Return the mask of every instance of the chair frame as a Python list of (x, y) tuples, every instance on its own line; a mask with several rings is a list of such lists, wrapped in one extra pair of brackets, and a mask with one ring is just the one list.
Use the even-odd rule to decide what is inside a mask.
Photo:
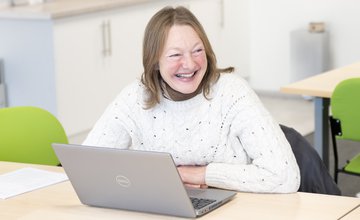
[(337, 184), (338, 182), (338, 174), (340, 173), (344, 173), (356, 176), (360, 176), (360, 173), (357, 173), (346, 171), (345, 168), (349, 163), (349, 161), (347, 161), (345, 165), (340, 168), (339, 167), (339, 157), (337, 143), (336, 136), (341, 136), (342, 134), (341, 125), (341, 121), (338, 119), (334, 118), (331, 116), (330, 115), (329, 119), (331, 131), (331, 136), (333, 145), (334, 159), (334, 180)]

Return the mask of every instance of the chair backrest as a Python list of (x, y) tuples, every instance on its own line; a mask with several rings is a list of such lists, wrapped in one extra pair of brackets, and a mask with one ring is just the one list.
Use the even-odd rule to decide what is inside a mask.
[(347, 139), (356, 141), (360, 141), (360, 78), (352, 78), (343, 81), (338, 84), (332, 94), (331, 99), (331, 107), (332, 117), (340, 121), (341, 130), (341, 134), (336, 137), (343, 139)]
[(299, 192), (307, 192), (324, 194), (337, 195), (341, 195), (341, 191), (336, 184), (316, 151), (306, 139), (298, 132), (294, 129), (283, 125), (280, 126), (286, 137), (291, 146), (292, 150), (294, 154), (300, 170), (301, 178)]
[(51, 143), (55, 142), (60, 143), (68, 143), (68, 140), (64, 130), (57, 118), (47, 111), (40, 108), (25, 106), (23, 107), (13, 107), (0, 109), (0, 161), (8, 161), (28, 163), (51, 165), (57, 165), (60, 163), (51, 146)]

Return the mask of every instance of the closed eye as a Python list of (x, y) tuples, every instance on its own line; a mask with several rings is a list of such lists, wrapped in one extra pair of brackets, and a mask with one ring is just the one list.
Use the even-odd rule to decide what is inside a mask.
[(195, 55), (199, 55), (205, 50), (202, 48), (200, 48), (193, 51), (194, 56)]
[(172, 54), (168, 56), (170, 57), (178, 57), (182, 55), (178, 53), (176, 54)]
[(181, 59), (182, 55), (181, 53), (176, 53), (168, 55), (168, 60), (173, 61), (179, 61)]

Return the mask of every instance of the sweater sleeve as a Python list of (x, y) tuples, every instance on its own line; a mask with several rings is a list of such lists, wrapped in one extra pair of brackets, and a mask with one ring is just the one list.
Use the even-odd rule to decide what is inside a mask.
[(297, 191), (300, 184), (300, 173), (297, 163), (290, 146), (279, 126), (264, 107), (254, 92), (246, 85), (246, 84), (242, 89), (241, 101), (237, 102), (233, 107), (234, 117), (231, 123), (231, 127), (228, 138), (232, 141), (231, 145), (236, 148), (242, 148), (246, 153), (249, 159), (247, 164), (234, 164), (223, 162), (210, 163), (207, 167), (206, 174), (206, 183), (210, 186), (248, 192), (277, 193), (288, 193)]

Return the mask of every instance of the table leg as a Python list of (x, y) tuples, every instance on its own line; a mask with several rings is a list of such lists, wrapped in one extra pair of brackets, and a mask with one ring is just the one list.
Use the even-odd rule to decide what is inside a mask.
[(314, 147), (322, 159), (326, 167), (329, 169), (329, 124), (328, 120), (329, 116), (329, 109), (330, 99), (328, 98), (315, 97), (315, 121), (314, 142)]

